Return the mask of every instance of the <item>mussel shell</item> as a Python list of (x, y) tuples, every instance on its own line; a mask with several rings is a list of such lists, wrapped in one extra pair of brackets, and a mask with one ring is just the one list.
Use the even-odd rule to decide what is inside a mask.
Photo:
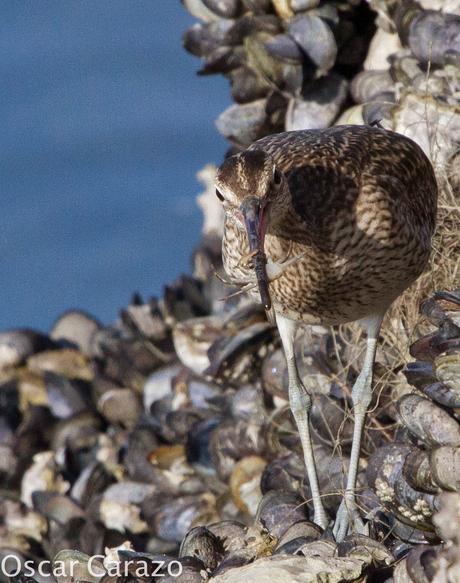
[(262, 423), (266, 417), (266, 412), (263, 399), (263, 394), (256, 386), (247, 384), (240, 387), (231, 398), (231, 413), (235, 419), (242, 419), (248, 422), (252, 419)]
[(422, 337), (415, 341), (410, 347), (410, 355), (417, 360), (426, 361), (432, 362), (440, 352), (438, 348), (440, 339), (438, 332), (433, 332)]
[(425, 544), (411, 550), (403, 561), (399, 562), (396, 566), (393, 577), (395, 583), (430, 583), (433, 579), (438, 567), (437, 562), (437, 549), (434, 547), (428, 547)]
[(364, 125), (363, 114), (363, 104), (359, 104), (347, 109), (342, 113), (336, 121), (335, 125)]
[(291, 525), (284, 533), (278, 542), (277, 548), (278, 552), (284, 545), (289, 543), (294, 540), (303, 539), (305, 544), (305, 539), (309, 539), (308, 542), (319, 539), (323, 534), (323, 530), (318, 525), (306, 520), (301, 520)]
[(11, 380), (0, 384), (0, 412), (1, 418), (0, 443), (8, 444), (8, 442), (13, 443), (14, 439), (14, 432), (22, 421), (21, 406), (21, 396), (20, 383), (18, 387), (17, 380)]
[(216, 501), (214, 495), (208, 492), (200, 495), (186, 496), (174, 498), (163, 495), (145, 499), (142, 505), (142, 514), (147, 522), (153, 528), (155, 533), (163, 540), (180, 543), (189, 529), (194, 526), (197, 526), (216, 521), (218, 517), (216, 513), (215, 506)]
[(390, 533), (396, 538), (396, 540), (402, 541), (408, 545), (426, 544), (428, 536), (434, 536), (434, 534), (425, 530), (421, 530), (398, 519), (394, 513), (387, 512), (386, 516), (389, 526), (386, 536)]
[(58, 583), (70, 583), (73, 581), (84, 581), (88, 583), (98, 583), (105, 574), (105, 570), (102, 562), (98, 559), (87, 555), (78, 550), (62, 550), (56, 554), (53, 560), (53, 572), (64, 573), (56, 577)]
[(199, 526), (191, 529), (186, 535), (181, 544), (179, 552), (179, 557), (189, 556), (198, 558), (202, 561), (206, 568), (212, 571), (216, 568), (224, 553), (224, 548), (222, 543), (215, 534), (205, 527)]
[(69, 310), (61, 315), (54, 323), (50, 332), (50, 338), (59, 343), (67, 343), (78, 348), (86, 355), (91, 356), (91, 340), (94, 334), (102, 328), (102, 324), (94, 317), (86, 312), (79, 310)]
[(432, 400), (441, 405), (445, 407), (455, 409), (460, 407), (460, 391), (455, 390), (445, 384), (439, 382), (427, 386), (423, 388), (423, 392)]
[(272, 0), (272, 3), (280, 19), (287, 20), (293, 16), (293, 12), (290, 4), (290, 0)]
[(435, 367), (437, 379), (446, 385), (451, 389), (460, 395), (460, 350), (453, 349), (437, 357), (435, 361)]
[(460, 492), (460, 447), (445, 446), (432, 450), (430, 456), (430, 466), (433, 481), (441, 488), (445, 490)]
[(293, 11), (296, 12), (301, 12), (315, 8), (320, 4), (320, 0), (290, 0), (290, 5)]
[(275, 36), (265, 42), (265, 46), (269, 54), (275, 58), (283, 60), (301, 63), (303, 58), (303, 54), (298, 44), (287, 34), (280, 34)]
[(344, 407), (344, 402), (321, 394), (315, 394), (313, 401), (313, 405), (310, 414), (310, 423), (321, 443), (326, 443), (332, 446), (339, 442), (344, 449), (351, 444), (353, 433), (353, 422), (351, 418), (347, 416)]
[(213, 461), (213, 465), (221, 479), (226, 480), (230, 475), (234, 468), (237, 461), (244, 457), (254, 455), (261, 456), (265, 449), (265, 438), (262, 425), (252, 421), (249, 423), (243, 420), (229, 420), (222, 423), (211, 432), (209, 445), (210, 453)]
[(180, 0), (188, 12), (193, 16), (205, 22), (210, 22), (217, 21), (220, 17), (217, 13), (207, 7), (204, 0)]
[(396, 32), (383, 30), (385, 29), (379, 26), (376, 31), (370, 42), (367, 55), (363, 64), (364, 69), (369, 71), (376, 70), (388, 70), (390, 66), (389, 57), (401, 49), (401, 45), (400, 40)]
[(197, 74), (200, 76), (205, 76), (219, 73), (227, 75), (233, 70), (242, 66), (245, 64), (245, 53), (243, 47), (230, 47), (225, 45), (219, 47), (213, 51), (205, 58), (203, 66), (198, 70)]
[(237, 462), (230, 477), (230, 489), (234, 503), (242, 511), (252, 516), (255, 516), (262, 494), (260, 484), (262, 474), (266, 465), (266, 461), (262, 458), (258, 456), (247, 456)]
[(89, 360), (84, 354), (77, 350), (73, 349), (63, 349), (59, 350), (43, 351), (27, 358), (27, 365), (31, 371), (42, 373), (46, 371), (54, 372), (70, 379), (79, 379), (85, 381), (92, 381), (94, 377), (94, 372)]
[(434, 326), (439, 326), (442, 330), (448, 322), (454, 328), (453, 334), (447, 335), (450, 337), (454, 337), (458, 334), (458, 330), (455, 326), (455, 324), (451, 317), (453, 314), (448, 313), (449, 308), (453, 309), (457, 304), (455, 292), (440, 292), (423, 301), (421, 305), (420, 311)]
[(85, 514), (81, 507), (73, 501), (70, 497), (47, 491), (36, 491), (32, 493), (32, 502), (35, 510), (48, 520), (52, 520), (61, 525), (65, 525), (72, 520), (84, 518)]
[(129, 531), (135, 533), (142, 533), (148, 530), (147, 525), (140, 515), (142, 503), (151, 496), (155, 494), (156, 487), (150, 484), (146, 484), (128, 481), (124, 481), (112, 485), (107, 488), (104, 493), (100, 504), (99, 511), (100, 517), (106, 528), (115, 530), (121, 532)]
[(252, 12), (256, 14), (264, 14), (270, 9), (271, 0), (242, 0), (243, 5), (245, 9)]
[(256, 517), (256, 522), (266, 528), (271, 535), (277, 539), (281, 538), (288, 528), (297, 522), (304, 520), (308, 520), (308, 510), (306, 502), (299, 495), (292, 492), (283, 491), (279, 490), (275, 491), (272, 490), (263, 496), (259, 504)]
[(408, 382), (416, 388), (422, 388), (427, 385), (433, 383), (437, 380), (433, 364), (428, 362), (410, 362), (404, 367), (403, 372)]
[(384, 70), (378, 71), (363, 71), (355, 76), (350, 86), (350, 91), (352, 96), (356, 103), (364, 103), (372, 100), (384, 91), (393, 89), (393, 81), (388, 71)]
[(333, 540), (322, 538), (307, 543), (303, 545), (300, 551), (305, 557), (310, 558), (319, 557), (325, 559), (331, 558), (337, 555), (337, 544)]
[(230, 553), (241, 549), (245, 546), (244, 538), (246, 534), (247, 528), (244, 524), (235, 520), (225, 520), (208, 525), (207, 527), (220, 541), (224, 548), (225, 552)]
[(32, 507), (32, 495), (36, 490), (64, 493), (69, 489), (69, 485), (58, 472), (58, 468), (54, 453), (50, 451), (42, 451), (34, 455), (32, 464), (23, 474), (21, 484), (21, 499), (27, 506)]
[(225, 35), (233, 24), (225, 20), (220, 20), (216, 22), (204, 23), (196, 23), (185, 32), (183, 36), (183, 45), (186, 50), (192, 54), (199, 57), (205, 57), (217, 49), (224, 40)]
[(108, 486), (114, 482), (114, 477), (108, 473), (104, 466), (101, 462), (95, 461), (83, 469), (77, 479), (72, 485), (71, 494), (72, 499), (76, 501), (83, 508), (87, 507), (94, 497), (105, 490)]
[(416, 490), (420, 490), (424, 492), (433, 493), (437, 493), (439, 490), (438, 486), (433, 482), (429, 453), (427, 451), (416, 448), (412, 448), (405, 458), (402, 472), (404, 477), (410, 486)]
[(239, 147), (247, 147), (254, 141), (263, 135), (266, 124), (266, 115), (265, 110), (266, 102), (263, 98), (250, 103), (242, 104), (234, 104), (220, 114), (215, 123), (219, 132), (234, 144)]
[(413, 489), (404, 478), (402, 472), (405, 459), (410, 452), (410, 447), (402, 444), (389, 444), (380, 448), (370, 457), (367, 470), (367, 477), (369, 484), (374, 490), (383, 506), (392, 512), (398, 519), (414, 528), (431, 531), (433, 527), (431, 519), (436, 507), (436, 499), (433, 495), (419, 492)]
[(343, 540), (338, 543), (337, 550), (338, 556), (344, 556), (353, 557), (363, 561), (368, 564), (375, 566), (391, 564), (394, 560), (392, 555), (383, 544), (369, 537), (362, 534), (355, 533), (346, 536)]
[(270, 84), (283, 89), (285, 82), (285, 78), (284, 71), (286, 63), (284, 58), (279, 58), (273, 50), (269, 50), (270, 43), (274, 39), (270, 34), (261, 32), (250, 36), (245, 39), (244, 44), (247, 56), (248, 65)]
[(229, 75), (232, 91), (233, 100), (237, 103), (248, 103), (266, 96), (270, 90), (270, 85), (259, 75), (250, 68), (243, 66), (235, 69), (230, 72)]
[(307, 536), (300, 536), (289, 541), (277, 546), (273, 552), (273, 555), (284, 554), (290, 555), (294, 555), (299, 554), (306, 545), (314, 540)]
[(458, 525), (460, 522), (460, 494), (455, 492), (444, 492), (440, 497), (440, 508), (433, 520), (439, 533), (441, 538), (445, 541), (448, 541), (456, 545), (458, 538)]
[(175, 411), (171, 411), (167, 413), (164, 420), (165, 426), (168, 427), (171, 438), (170, 440), (176, 443), (185, 444), (192, 429), (198, 423), (204, 419), (211, 417), (211, 415), (205, 415), (202, 411), (191, 409), (180, 409)]
[(242, 45), (248, 36), (261, 32), (267, 33), (272, 36), (281, 32), (281, 26), (276, 16), (271, 14), (255, 15), (248, 14), (237, 19), (232, 27), (225, 36), (225, 44), (232, 46)]
[(172, 393), (172, 385), (173, 381), (179, 373), (181, 369), (180, 365), (175, 364), (167, 367), (161, 368), (152, 373), (145, 381), (142, 392), (143, 396), (144, 408), (147, 413), (150, 413), (151, 407), (153, 403), (171, 395)]
[(6, 331), (0, 333), (0, 369), (10, 367), (18, 366), (24, 362), (27, 358), (36, 353), (58, 347), (48, 336), (30, 329), (14, 329)]
[(222, 420), (218, 417), (214, 417), (197, 423), (188, 434), (187, 441), (185, 445), (186, 459), (191, 465), (196, 466), (206, 471), (214, 471), (214, 463), (211, 451), (211, 441), (214, 430), (218, 427)]
[(447, 412), (428, 399), (415, 394), (404, 395), (398, 402), (397, 405), (398, 412), (402, 422), (411, 433), (429, 447), (435, 446), (448, 445), (456, 446), (460, 444), (460, 426), (457, 421), (450, 416)]
[[(233, 376), (239, 368), (235, 363), (243, 363), (247, 361), (247, 366), (242, 366), (244, 374), (245, 380), (250, 378), (255, 371), (250, 371), (250, 366), (256, 356), (258, 351), (272, 340), (274, 335), (273, 327), (267, 322), (260, 322), (248, 326), (233, 336), (224, 337), (216, 341), (210, 348), (208, 352), (210, 365), (203, 373), (215, 378)], [(237, 369), (232, 371), (232, 368)]]
[(391, 116), (394, 108), (395, 97), (393, 92), (385, 92), (377, 95), (375, 100), (363, 104), (362, 115), (365, 124), (372, 125), (379, 122), (391, 120)]
[(19, 461), (17, 457), (13, 448), (9, 445), (4, 444), (0, 444), (0, 479), (5, 485), (9, 483), (10, 480), (13, 480), (19, 466)]
[(63, 419), (69, 418), (83, 412), (88, 408), (90, 393), (90, 387), (86, 382), (75, 380), (70, 380), (54, 372), (46, 371), (44, 374), (44, 382), (47, 393), (48, 405), (53, 415), (58, 418)]
[(287, 401), (289, 399), (288, 392), (288, 374), (285, 356), (283, 350), (280, 348), (273, 352), (266, 358), (264, 360), (261, 373), (264, 390), (270, 395), (282, 398)]
[(288, 33), (298, 44), (302, 50), (314, 66), (323, 74), (329, 71), (334, 65), (337, 55), (337, 47), (335, 39), (331, 29), (327, 23), (323, 19), (318, 16), (310, 14), (305, 14), (291, 20), (288, 25)]
[(184, 557), (177, 561), (181, 564), (180, 571), (178, 565), (174, 563), (174, 569), (171, 569), (171, 574), (165, 574), (165, 578), (159, 579), (165, 583), (204, 583), (208, 578), (207, 572), (204, 564), (196, 557)]
[(303, 90), (302, 96), (291, 100), (287, 111), (285, 125), (286, 131), (291, 131), (305, 129), (319, 129), (328, 127), (334, 120), (339, 113), (340, 109), (346, 98), (348, 85), (345, 79), (338, 75), (333, 73), (316, 80)]
[(210, 305), (203, 293), (203, 283), (192, 276), (187, 275), (183, 275), (170, 284), (165, 286), (161, 307), (164, 320), (169, 324), (174, 324), (178, 322), (192, 318), (206, 316), (210, 314)]
[(293, 454), (286, 454), (282, 456), (278, 455), (278, 457), (267, 464), (261, 478), (261, 488), (263, 495), (272, 490), (283, 490), (296, 492), (300, 491), (301, 485), (305, 472), (303, 463), (297, 455)]
[(413, 81), (422, 71), (418, 60), (411, 54), (404, 53), (400, 55), (391, 55), (389, 59), (391, 64), (390, 73), (394, 81), (402, 83), (405, 86), (410, 87)]
[(241, 9), (241, 0), (202, 0), (203, 4), (210, 10), (219, 16), (220, 18), (233, 19), (238, 16)]
[(219, 338), (222, 328), (222, 324), (219, 318), (212, 316), (207, 317), (194, 318), (183, 321), (176, 324), (173, 329), (173, 340), (176, 353), (182, 363), (196, 374), (201, 375), (211, 363), (208, 356), (208, 351), (214, 341)]
[(98, 401), (97, 407), (102, 416), (111, 424), (121, 424), (129, 429), (134, 427), (142, 411), (142, 406), (140, 398), (132, 389), (126, 388), (117, 388), (105, 392)]
[(417, 14), (413, 19), (410, 24), (407, 41), (413, 53), (421, 63), (426, 63), (430, 62), (434, 65), (443, 65), (449, 63), (460, 65), (460, 16), (451, 14), (441, 14), (434, 11), (425, 11)]

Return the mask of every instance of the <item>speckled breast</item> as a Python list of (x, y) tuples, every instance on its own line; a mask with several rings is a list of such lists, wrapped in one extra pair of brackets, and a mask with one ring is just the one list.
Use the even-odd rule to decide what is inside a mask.
[[(293, 241), (279, 236), (267, 234), (265, 241), (265, 251), (268, 259), (282, 269), (287, 261), (294, 259), (293, 263), (284, 269), (279, 277), (269, 283), (270, 295), (275, 311), (295, 320), (300, 320), (308, 324), (320, 323), (329, 325), (355, 321), (377, 312), (384, 312), (389, 306), (424, 270), (430, 255), (431, 229), (419, 230), (416, 237), (410, 228), (394, 224), (391, 230), (380, 229), (378, 233), (366, 233), (366, 224), (358, 235), (354, 232), (337, 240), (335, 246), (327, 250)], [(255, 282), (255, 274), (247, 259), (249, 248), (245, 233), (229, 222), (224, 230), (223, 251), (224, 267), (229, 276), (241, 283)], [(256, 285), (250, 293), (259, 302), (260, 298)]]

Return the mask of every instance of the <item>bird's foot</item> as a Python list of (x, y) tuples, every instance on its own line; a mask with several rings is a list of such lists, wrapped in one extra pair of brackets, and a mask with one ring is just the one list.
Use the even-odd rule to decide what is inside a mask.
[(240, 267), (244, 269), (253, 269), (254, 267), (254, 258), (258, 251), (254, 250), (252, 251), (241, 256), (241, 257), (238, 262), (238, 267)]
[(333, 534), (337, 542), (339, 542), (343, 540), (345, 536), (351, 532), (355, 532), (368, 535), (369, 530), (367, 524), (365, 524), (360, 515), (358, 509), (354, 500), (348, 499), (348, 500), (344, 497), (337, 512), (335, 522), (333, 528)]
[(279, 278), (287, 268), (299, 261), (305, 256), (305, 253), (302, 253), (283, 262), (273, 261), (267, 256), (266, 268), (266, 272), (269, 282), (271, 282)]

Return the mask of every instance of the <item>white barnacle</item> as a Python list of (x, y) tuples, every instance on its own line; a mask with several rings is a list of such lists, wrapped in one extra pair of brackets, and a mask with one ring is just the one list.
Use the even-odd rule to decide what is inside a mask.
[(377, 497), (383, 502), (391, 502), (394, 498), (394, 491), (388, 482), (381, 479), (382, 478), (377, 478), (375, 485)]
[(422, 517), (430, 517), (433, 513), (433, 511), (429, 506), (426, 500), (419, 498), (414, 505), (414, 510), (419, 513)]

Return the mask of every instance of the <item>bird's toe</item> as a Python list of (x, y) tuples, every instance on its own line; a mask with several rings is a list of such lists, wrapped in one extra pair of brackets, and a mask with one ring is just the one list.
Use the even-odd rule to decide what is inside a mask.
[(341, 542), (346, 536), (352, 532), (355, 532), (361, 534), (368, 534), (368, 526), (364, 523), (354, 502), (352, 502), (343, 500), (338, 510), (333, 528), (333, 534), (337, 542)]

